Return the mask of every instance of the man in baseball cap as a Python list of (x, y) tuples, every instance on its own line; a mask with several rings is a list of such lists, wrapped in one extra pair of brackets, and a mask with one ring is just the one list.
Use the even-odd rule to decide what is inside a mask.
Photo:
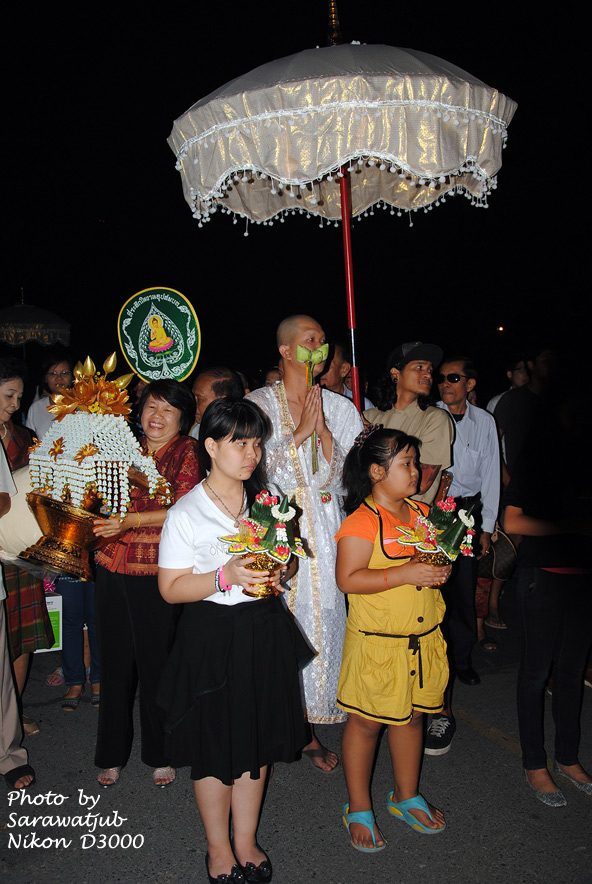
[(454, 426), (447, 413), (429, 403), (434, 368), (441, 362), (443, 351), (436, 345), (416, 341), (399, 344), (388, 356), (387, 369), (394, 387), (394, 399), (392, 407), (385, 411), (375, 408), (366, 410), (363, 415), (367, 420), (391, 429), (398, 429), (421, 440), (420, 458), (421, 476), (418, 493), (414, 498), (429, 503), (434, 499), (439, 487), (442, 470), (451, 465), (451, 450), (454, 437)]

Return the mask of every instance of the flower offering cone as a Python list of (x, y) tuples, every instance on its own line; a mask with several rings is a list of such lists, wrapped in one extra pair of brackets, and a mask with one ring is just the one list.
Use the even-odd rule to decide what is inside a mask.
[[(447, 553), (450, 560), (454, 561), (460, 552), (461, 544), (467, 532), (467, 527), (460, 517), (459, 517), (438, 536), (438, 545)], [(472, 505), (466, 513), (466, 519), (471, 516), (474, 505)]]

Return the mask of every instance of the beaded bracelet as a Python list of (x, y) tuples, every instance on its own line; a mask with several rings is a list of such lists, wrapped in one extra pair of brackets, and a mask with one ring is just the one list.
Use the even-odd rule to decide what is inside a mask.
[(230, 590), (232, 586), (228, 586), (224, 581), (223, 574), (223, 566), (216, 569), (215, 574), (215, 587), (218, 592), (224, 593)]
[(224, 566), (222, 566), (218, 569), (219, 571), (219, 582), (221, 589), (221, 591), (226, 592), (231, 591), (229, 590), (233, 587), (225, 582), (224, 573)]

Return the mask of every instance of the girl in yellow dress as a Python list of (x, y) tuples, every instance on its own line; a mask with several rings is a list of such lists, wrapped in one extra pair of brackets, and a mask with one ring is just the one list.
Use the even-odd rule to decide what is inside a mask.
[(387, 844), (374, 819), (369, 784), (379, 735), (386, 724), (395, 786), (387, 797), (387, 808), (391, 814), (424, 834), (440, 833), (445, 827), (444, 816), (418, 793), (420, 764), (423, 752), (423, 714), (441, 711), (448, 674), (446, 647), (440, 629), (445, 607), (439, 588), (450, 576), (450, 567), (421, 564), (400, 541), (398, 526), (412, 526), (417, 514), (427, 515), (428, 505), (408, 499), (417, 492), (419, 476), (419, 440), (400, 431), (384, 429), (372, 425), (359, 435), (345, 461), (343, 482), (347, 492), (346, 511), (350, 513), (336, 535), (337, 546), (336, 580), (341, 591), (348, 594), (349, 608), (336, 705), (349, 713), (342, 740), (342, 757), (349, 799), (342, 815), (354, 848), (368, 853), (382, 850)]

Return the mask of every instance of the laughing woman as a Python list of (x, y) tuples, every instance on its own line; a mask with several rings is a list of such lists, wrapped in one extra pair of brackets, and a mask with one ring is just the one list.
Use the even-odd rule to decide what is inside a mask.
[[(133, 736), (133, 707), (138, 680), (140, 687), (141, 759), (152, 768), (155, 786), (166, 786), (176, 778), (164, 748), (163, 715), (155, 700), (156, 687), (172, 643), (177, 613), (161, 599), (158, 589), (158, 549), (161, 531), (167, 512), (158, 498), (151, 498), (147, 490), (133, 488), (131, 495), (131, 508), (122, 521), (116, 516), (95, 521), (95, 535), (111, 540), (96, 554), (97, 568), (95, 602), (101, 671), (101, 697), (95, 763), (102, 769), (97, 781), (105, 787), (114, 785), (130, 756)], [(145, 454), (152, 454), (162, 475), (172, 487), (177, 501), (201, 479), (197, 455), (197, 443), (187, 435), (195, 417), (195, 402), (188, 389), (173, 380), (158, 380), (144, 388), (138, 409), (144, 436), (141, 440)]]
[[(266, 415), (252, 402), (220, 399), (210, 404), (204, 414), (199, 437), (200, 456), (209, 473), (206, 479), (169, 512), (163, 532), (159, 561), (159, 583), (162, 596), (173, 606), (184, 603), (173, 650), (165, 671), (159, 695), (166, 705), (172, 764), (190, 765), (196, 801), (207, 837), (206, 868), (209, 882), (270, 882), (272, 871), (268, 857), (257, 844), (256, 834), (268, 766), (278, 761), (291, 762), (307, 741), (298, 677), (298, 667), (307, 663), (313, 655), (278, 596), (261, 599), (244, 596), (242, 587), (267, 582), (279, 588), (279, 572), (249, 571), (240, 556), (230, 556), (218, 538), (237, 532), (238, 519), (248, 514), (248, 507), (264, 485), (260, 462), (264, 443), (269, 431)], [(233, 827), (233, 841), (229, 837), (229, 822)]]

